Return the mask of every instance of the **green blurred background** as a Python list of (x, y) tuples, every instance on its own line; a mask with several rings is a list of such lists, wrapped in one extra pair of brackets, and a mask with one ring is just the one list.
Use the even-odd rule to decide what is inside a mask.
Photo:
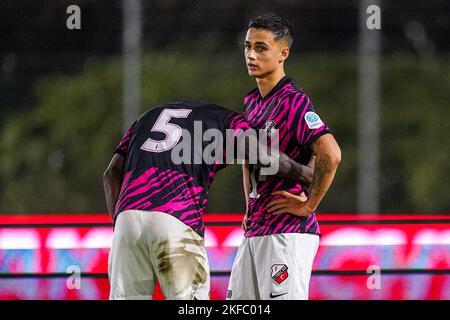
[[(0, 213), (33, 213), (106, 212), (102, 184), (102, 175), (122, 134), (122, 114), (121, 1), (7, 1), (0, 3), (0, 64)], [(320, 208), (320, 212), (335, 213), (357, 213), (357, 169), (358, 67), (357, 62), (358, 18), (357, 1), (325, 1), (319, 5), (313, 1), (261, 1), (256, 4), (237, 1), (171, 1), (145, 1), (141, 81), (141, 111), (164, 102), (182, 99), (210, 101), (242, 112), (242, 97), (256, 85), (246, 72), (242, 44), (243, 31), (250, 17), (272, 11), (285, 16), (296, 24), (296, 40), (285, 69), (311, 97), (319, 113), (332, 129), (342, 149), (343, 159), (334, 183)], [(449, 133), (450, 107), (450, 6), (448, 1), (433, 1), (411, 4), (407, 1), (384, 1), (380, 82), (380, 213), (450, 213), (450, 137)], [(210, 192), (208, 212), (243, 212), (244, 206), (240, 165), (232, 165), (219, 174)], [(68, 16), (65, 11), (69, 4), (79, 4), (82, 14), (82, 30), (68, 30), (65, 25)], [(406, 28), (412, 21), (422, 26), (429, 47), (420, 46), (408, 37)]]

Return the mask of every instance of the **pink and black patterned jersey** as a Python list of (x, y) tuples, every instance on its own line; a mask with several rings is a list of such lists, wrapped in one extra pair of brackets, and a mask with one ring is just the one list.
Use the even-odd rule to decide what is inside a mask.
[[(204, 235), (204, 225), (202, 219), (208, 197), (208, 190), (218, 171), (226, 167), (225, 161), (209, 164), (200, 160), (206, 143), (200, 142), (200, 149), (196, 148), (194, 142), (184, 141), (186, 137), (182, 134), (182, 130), (186, 130), (194, 140), (194, 131), (198, 129), (193, 122), (201, 121), (201, 136), (208, 129), (220, 130), (225, 138), (227, 129), (239, 130), (249, 128), (242, 115), (217, 105), (189, 101), (171, 103), (150, 109), (135, 122), (124, 136), (114, 152), (122, 155), (125, 159), (125, 165), (122, 185), (117, 201), (113, 219), (115, 222), (119, 213), (128, 210), (158, 211), (172, 215), (180, 220), (202, 236)], [(174, 163), (171, 153), (176, 146), (185, 142), (189, 148), (191, 160), (178, 164)], [(217, 141), (224, 150), (225, 143)]]
[[(331, 132), (327, 126), (317, 114), (310, 98), (289, 77), (285, 76), (266, 97), (262, 98), (257, 88), (253, 90), (244, 98), (245, 114), (245, 119), (254, 129), (261, 129), (274, 128), (278, 130), (279, 136), (279, 150), (285, 153), (300, 164), (307, 165), (312, 155), (311, 145), (319, 136)], [(249, 198), (248, 209), (249, 217), (245, 237), (261, 236), (279, 233), (306, 233), (321, 234), (315, 211), (306, 217), (300, 217), (288, 214), (273, 215), (267, 211), (267, 204), (281, 196), (271, 196), (272, 191), (283, 190), (299, 195), (306, 187), (295, 180), (273, 176), (258, 177), (258, 171), (251, 169), (251, 179), (257, 183), (252, 186), (254, 190)]]

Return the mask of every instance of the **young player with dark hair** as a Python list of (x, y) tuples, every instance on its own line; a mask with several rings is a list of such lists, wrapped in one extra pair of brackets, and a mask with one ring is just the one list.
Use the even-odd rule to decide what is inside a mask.
[(243, 224), (245, 235), (234, 262), (228, 288), (227, 299), (308, 299), (309, 282), (314, 258), (318, 249), (320, 230), (316, 215), (316, 210), (332, 182), (341, 159), (340, 149), (329, 129), (316, 112), (310, 97), (290, 78), (285, 74), (284, 63), (289, 56), (293, 38), (293, 25), (282, 18), (273, 14), (267, 14), (251, 20), (248, 27), (244, 44), (248, 74), (256, 80), (257, 88), (249, 92), (244, 99), (245, 119), (250, 126), (257, 129), (271, 127), (278, 128), (280, 151), (284, 152), (299, 163), (306, 164), (314, 153), (316, 159), (312, 185), (305, 200), (303, 194), (307, 186), (295, 180), (274, 176), (261, 177), (256, 167), (243, 165), (245, 195), (247, 200), (247, 211)]

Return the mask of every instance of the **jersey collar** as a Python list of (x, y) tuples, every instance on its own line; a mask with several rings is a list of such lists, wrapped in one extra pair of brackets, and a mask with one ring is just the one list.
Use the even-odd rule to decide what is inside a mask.
[(260, 98), (260, 99), (265, 100), (269, 99), (272, 96), (285, 85), (288, 83), (292, 82), (292, 79), (286, 75), (282, 78), (281, 78), (274, 88), (263, 98), (261, 95), (258, 88), (258, 94)]

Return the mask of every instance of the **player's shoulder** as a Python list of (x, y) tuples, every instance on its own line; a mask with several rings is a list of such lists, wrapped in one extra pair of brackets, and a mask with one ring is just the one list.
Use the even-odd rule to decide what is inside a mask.
[(158, 105), (151, 106), (146, 109), (136, 120), (134, 124), (138, 127), (143, 126), (147, 126), (149, 121), (154, 122), (161, 114), (163, 110), (168, 109), (183, 109), (190, 108), (194, 105), (198, 105), (195, 103), (180, 101), (172, 101), (174, 102), (169, 102)]
[(205, 113), (209, 110), (218, 110), (226, 112), (231, 110), (217, 104), (207, 102), (190, 100), (180, 100), (178, 101), (173, 101), (164, 103), (160, 105), (154, 106), (147, 109), (138, 119), (138, 120), (150, 117), (155, 114), (159, 114), (165, 109), (192, 109), (193, 111), (197, 111), (201, 113)]
[(221, 105), (215, 103), (200, 101), (187, 100), (183, 101), (179, 101), (171, 103), (169, 104), (175, 108), (189, 108), (203, 113), (209, 110), (214, 111), (230, 112), (231, 110)]
[(256, 88), (254, 88), (247, 93), (244, 97), (244, 101), (245, 100), (251, 97), (256, 96), (259, 94), (259, 90), (256, 86)]
[(192, 109), (192, 113), (195, 119), (199, 120), (203, 120), (213, 122), (222, 123), (228, 119), (235, 116), (236, 112), (224, 106), (214, 103), (199, 101), (184, 100), (166, 104), (173, 108), (179, 108)]
[(307, 92), (302, 88), (304, 87), (299, 86), (296, 81), (291, 78), (289, 78), (288, 82), (283, 86), (282, 90), (282, 94), (288, 97), (291, 97), (308, 96)]
[(304, 105), (302, 106), (306, 107), (310, 104), (312, 104), (312, 100), (309, 94), (300, 86), (293, 80), (291, 80), (288, 85), (284, 86), (282, 90), (284, 91), (280, 95), (284, 101), (288, 100), (290, 102), (285, 104), (283, 104), (290, 107), (295, 106)]

